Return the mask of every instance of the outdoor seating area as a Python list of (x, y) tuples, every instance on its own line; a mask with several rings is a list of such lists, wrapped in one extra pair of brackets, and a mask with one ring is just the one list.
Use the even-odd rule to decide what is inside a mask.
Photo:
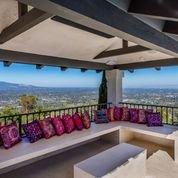
[[(72, 127), (66, 127), (65, 124), (61, 126), (62, 123), (66, 123), (60, 118), (52, 118), (50, 122), (55, 121), (58, 125), (53, 125), (55, 129), (57, 128), (60, 130), (55, 130), (57, 135), (52, 134), (50, 135), (49, 129), (43, 130), (41, 126), (41, 131), (47, 131), (45, 136), (44, 132), (43, 132), (45, 139), (40, 139), (42, 136), (36, 139), (39, 134), (39, 129), (38, 132), (33, 132), (32, 137), (29, 136), (30, 132), (29, 133), (25, 132), (27, 137), (23, 137), (21, 142), (15, 145), (11, 148), (7, 150), (2, 148), (0, 150), (1, 157), (0, 158), (0, 172), (2, 176), (7, 173), (20, 168), (41, 160), (46, 159), (54, 155), (59, 155), (82, 145), (86, 145), (100, 140), (107, 145), (115, 145), (123, 143), (129, 143), (133, 145), (139, 146), (147, 150), (148, 154), (148, 157), (159, 150), (165, 151), (176, 161), (178, 161), (178, 153), (176, 147), (176, 138), (174, 134), (178, 129), (178, 126), (164, 125), (165, 124), (158, 125), (154, 125), (148, 127), (145, 123), (140, 124), (140, 123), (131, 122), (131, 114), (133, 110), (125, 107), (110, 107), (107, 109), (101, 109), (100, 112), (94, 111), (94, 120), (97, 123), (91, 121), (85, 110), (84, 115), (85, 121), (91, 122), (91, 126), (86, 122), (85, 128), (81, 117), (79, 116), (82, 114), (74, 114), (72, 118), (70, 119), (69, 115), (66, 115), (69, 123), (72, 121), (76, 129)], [(98, 122), (97, 119), (103, 121), (103, 117), (109, 121), (107, 123), (103, 122)], [(146, 109), (145, 111), (145, 118), (149, 117)], [(44, 120), (40, 120), (40, 122), (44, 121), (49, 122), (49, 117)], [(46, 126), (51, 129), (50, 123), (47, 123)], [(134, 109), (138, 112), (137, 115), (139, 118), (139, 110)], [(76, 125), (75, 119), (80, 121)], [(129, 116), (129, 121), (128, 118), (124, 120), (125, 116)], [(35, 123), (35, 127), (38, 122), (34, 121), (31, 123)], [(107, 115), (103, 115), (102, 111), (103, 112), (108, 114)], [(25, 125), (30, 126), (31, 122)], [(68, 133), (64, 134), (64, 129)], [(125, 110), (128, 113), (124, 114)], [(137, 119), (134, 114), (134, 119)], [(58, 120), (62, 121), (60, 124)]]
[[(17, 105), (13, 113), (7, 106), (6, 112), (0, 112), (0, 178), (171, 178), (178, 178), (178, 108), (177, 104), (178, 92), (173, 96), (168, 90), (165, 97), (164, 92), (160, 90), (158, 95), (149, 95), (152, 91), (146, 77), (142, 76), (143, 88), (147, 87), (144, 98), (139, 96), (140, 104), (137, 100), (126, 98), (125, 101), (123, 92), (125, 88), (123, 80), (127, 71), (131, 77), (135, 70), (140, 69), (153, 68), (154, 72), (159, 72), (163, 67), (178, 66), (178, 13), (178, 5), (177, 0), (152, 0), (148, 1), (136, 0), (99, 0), (95, 1), (87, 0), (82, 1), (60, 0), (0, 0), (0, 62), (2, 62), (2, 68), (6, 67), (6, 76), (9, 71), (9, 67), (14, 64), (30, 65), (34, 69), (39, 71), (32, 76), (33, 69), (28, 73), (31, 78), (35, 78), (40, 72), (44, 77), (34, 81), (34, 88), (26, 77), (26, 69), (17, 68), (20, 72), (19, 77), (23, 76), (28, 86), (19, 80), (19, 85), (13, 82), (17, 77), (12, 74), (5, 78), (13, 83), (8, 91), (6, 80), (2, 89), (4, 95), (0, 97), (2, 105)], [(71, 79), (67, 82), (61, 74), (59, 78), (59, 71), (64, 72), (68, 69), (75, 69), (80, 70), (78, 77), (82, 74), (84, 85), (82, 90), (76, 90), (77, 94), (70, 98), (74, 98), (70, 104), (68, 95), (72, 91), (65, 88), (60, 92), (58, 86), (62, 87), (64, 84), (70, 88), (72, 82), (75, 87), (81, 82), (72, 75), (66, 75)], [(87, 70), (91, 70), (100, 77), (101, 83), (99, 88), (96, 80), (90, 85), (91, 81), (86, 79), (84, 74)], [(141, 86), (134, 77), (127, 81), (127, 86), (134, 86), (128, 95), (133, 98), (135, 86)], [(86, 90), (95, 95), (80, 96), (86, 87), (92, 88), (94, 84), (98, 91)], [(172, 85), (164, 85), (159, 81), (157, 86), (177, 86), (176, 75)], [(171, 100), (158, 104), (154, 99), (160, 100), (159, 96), (164, 97), (162, 101)], [(42, 72), (44, 67), (50, 67), (48, 75)], [(57, 69), (54, 76), (49, 74), (53, 68)], [(36, 96), (26, 96), (26, 93), (31, 93), (32, 89)], [(51, 82), (54, 84), (50, 94), (48, 92)], [(167, 79), (164, 74), (163, 84), (165, 84)], [(156, 83), (154, 79), (156, 74), (154, 73), (151, 80)], [(7, 97), (7, 101), (3, 101), (3, 97)], [(58, 77), (58, 82), (52, 77)], [(13, 97), (8, 99), (9, 93)], [(26, 97), (20, 97), (22, 93)], [(94, 80), (95, 75), (91, 74)], [(43, 96), (48, 93), (48, 97)]]

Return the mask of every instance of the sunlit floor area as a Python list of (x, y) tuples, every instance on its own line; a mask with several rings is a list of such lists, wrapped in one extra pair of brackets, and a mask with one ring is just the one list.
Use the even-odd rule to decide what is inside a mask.
[(178, 176), (178, 164), (174, 162), (174, 160), (167, 154), (168, 153), (163, 151), (159, 151), (155, 153), (146, 161), (146, 166), (147, 170), (146, 175), (147, 175), (146, 178), (177, 178)]
[(94, 155), (107, 149), (108, 149), (115, 145), (105, 141), (99, 140), (98, 140), (70, 150), (55, 156), (42, 160), (27, 166), (18, 169), (2, 175), (0, 175), (0, 178), (73, 178), (73, 165)]
[(141, 147), (147, 149), (147, 156), (150, 157), (151, 155), (159, 150), (161, 150), (166, 151), (173, 159), (174, 153), (173, 148), (164, 146), (148, 141), (141, 140), (135, 139), (132, 140), (127, 143), (129, 143), (133, 145)]

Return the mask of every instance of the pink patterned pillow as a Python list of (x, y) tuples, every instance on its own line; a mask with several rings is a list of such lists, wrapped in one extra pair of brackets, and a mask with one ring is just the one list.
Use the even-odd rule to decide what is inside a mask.
[(147, 122), (146, 113), (144, 109), (139, 109), (138, 114), (139, 115), (138, 122), (140, 124), (146, 124)]
[(52, 118), (51, 120), (56, 132), (56, 133), (58, 136), (62, 135), (65, 131), (65, 129), (62, 121), (60, 117), (54, 117), (56, 118)]
[(130, 119), (130, 113), (129, 108), (125, 107), (123, 107), (122, 110), (122, 116), (121, 120), (124, 121), (129, 121)]
[(140, 110), (132, 108), (130, 110), (130, 122), (137, 123), (138, 123), (139, 117), (139, 112), (138, 111)]
[[(3, 144), (2, 139), (0, 134), (0, 146), (4, 145)], [(2, 125), (0, 122), (0, 128), (1, 130)]]
[(46, 118), (42, 120), (40, 120), (38, 121), (41, 129), (43, 133), (45, 138), (47, 139), (55, 135), (55, 133), (56, 135), (55, 130), (51, 122), (50, 118)]
[(78, 130), (82, 130), (83, 129), (83, 125), (80, 115), (77, 113), (76, 113), (72, 116), (73, 120), (73, 121), (75, 125), (75, 126), (77, 129)]
[(114, 111), (114, 119), (120, 121), (122, 116), (122, 108), (115, 106)]
[(70, 133), (75, 129), (75, 125), (71, 116), (67, 114), (68, 115), (64, 115), (63, 114), (62, 119), (65, 129), (66, 133)]
[(89, 129), (91, 125), (89, 113), (86, 111), (85, 111), (82, 116), (82, 120), (84, 127), (84, 128)]
[(10, 148), (21, 141), (21, 138), (19, 132), (19, 128), (18, 130), (17, 125), (15, 122), (9, 125), (4, 126), (0, 128), (0, 133), (3, 143), (4, 148), (8, 149)]
[(160, 114), (161, 113), (149, 113), (147, 116), (147, 126), (150, 127), (159, 126), (163, 126), (162, 121)]
[(107, 116), (110, 122), (111, 121), (115, 121), (114, 116), (114, 107), (111, 107), (107, 109)]

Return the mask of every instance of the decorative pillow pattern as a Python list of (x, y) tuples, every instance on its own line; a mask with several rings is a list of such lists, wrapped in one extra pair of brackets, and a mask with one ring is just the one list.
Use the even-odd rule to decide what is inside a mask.
[(32, 123), (22, 125), (22, 127), (27, 137), (31, 144), (32, 143), (33, 143), (41, 139), (42, 137), (43, 139), (43, 134), (41, 130), (38, 122), (36, 121), (35, 121), (31, 122)]
[(1, 127), (0, 129), (0, 133), (3, 143), (4, 148), (8, 149), (10, 148), (21, 141), (20, 135), (19, 133), (19, 129), (17, 127), (16, 123), (12, 123), (12, 124), (5, 126)]
[(139, 117), (138, 118), (138, 123), (141, 124), (146, 124), (147, 122), (146, 114), (146, 110), (142, 109), (139, 109), (138, 112)]
[(122, 116), (121, 120), (124, 121), (129, 121), (130, 119), (130, 115), (129, 108), (125, 107), (123, 107), (122, 110)]
[(98, 110), (94, 112), (95, 114), (95, 123), (99, 124), (102, 123), (108, 123), (109, 121), (107, 117), (107, 110)]
[(122, 116), (122, 108), (115, 106), (114, 111), (114, 119), (120, 121)]
[(89, 129), (91, 125), (89, 113), (86, 111), (85, 111), (82, 116), (82, 119), (83, 125), (85, 129)]
[[(4, 145), (3, 144), (1, 136), (1, 133), (0, 135), (0, 146)], [(0, 122), (0, 130), (2, 126), (2, 125)]]
[(114, 107), (111, 107), (107, 109), (107, 114), (109, 121), (115, 121), (114, 116)]
[(131, 108), (130, 111), (130, 122), (137, 123), (138, 123), (139, 117), (139, 112), (138, 111), (140, 110)]
[(75, 129), (75, 125), (71, 116), (67, 114), (68, 115), (63, 115), (62, 119), (65, 129), (66, 133), (70, 133)]
[(65, 131), (65, 129), (62, 121), (60, 117), (54, 117), (56, 118), (52, 118), (51, 120), (56, 132), (56, 133), (58, 136), (62, 135)]
[(55, 133), (56, 135), (55, 130), (51, 122), (50, 118), (46, 118), (42, 120), (40, 120), (38, 121), (41, 129), (45, 138), (47, 139), (55, 135)]
[(149, 113), (147, 116), (147, 123), (148, 127), (159, 126), (163, 126), (162, 121), (160, 114), (161, 113)]
[(72, 117), (76, 128), (78, 129), (76, 130), (82, 130), (83, 129), (83, 125), (80, 115), (77, 113), (75, 113)]

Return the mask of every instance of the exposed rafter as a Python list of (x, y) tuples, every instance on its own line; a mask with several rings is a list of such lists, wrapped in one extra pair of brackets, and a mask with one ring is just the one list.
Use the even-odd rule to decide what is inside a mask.
[(123, 64), (115, 65), (116, 70), (117, 69), (124, 70), (139, 69), (146, 68), (150, 68), (154, 67), (155, 68), (160, 67), (158, 68), (165, 66), (177, 66), (178, 64), (178, 58), (166, 58), (168, 59), (163, 59), (151, 61), (135, 62), (136, 63)]
[(20, 3), (19, 1), (18, 3), (18, 14), (19, 18), (24, 15), (28, 12), (28, 5)]
[(68, 25), (73, 27), (76, 28), (92, 33), (97, 35), (100, 36), (107, 38), (112, 38), (113, 36), (109, 34), (102, 32), (101, 31), (90, 28), (83, 25), (81, 25), (77, 23), (71, 21), (58, 16), (55, 16), (51, 18), (52, 20)]
[(110, 2), (114, 2), (116, 0), (99, 0), (95, 1), (87, 0), (83, 1), (77, 0), (73, 1), (69, 0), (29, 0), (31, 1), (25, 0), (17, 0), (20, 2), (25, 3), (49, 13), (59, 16), (74, 22), (103, 32), (109, 34), (113, 36), (117, 36), (126, 40), (134, 42), (137, 44), (151, 48), (171, 55), (178, 56), (178, 42), (174, 39), (150, 26), (134, 16), (125, 12), (122, 8), (117, 5), (114, 5)]
[(0, 59), (3, 59), (3, 61), (9, 61), (7, 62), (18, 63), (31, 64), (35, 65), (38, 64), (38, 66), (44, 66), (44, 65), (48, 66), (52, 66), (72, 68), (77, 68), (82, 69), (80, 68), (95, 70), (109, 70), (113, 69), (113, 66), (108, 65), (101, 63), (92, 62), (86, 61), (77, 60), (65, 58), (56, 57), (50, 56), (42, 55), (27, 53), (20, 52), (1, 49), (0, 50)]
[(103, 52), (96, 56), (94, 59), (98, 59), (117, 56), (121, 55), (130, 54), (146, 51), (150, 51), (151, 49), (141, 46), (137, 45), (135, 46), (128, 47), (117, 49), (106, 51)]
[(147, 1), (141, 0), (131, 0), (130, 6), (128, 10), (128, 12), (137, 14), (141, 14), (147, 16), (151, 16), (149, 17), (160, 19), (164, 19), (178, 21), (178, 12), (177, 14), (178, 9), (178, 5), (177, 0), (145, 0)]
[(4, 43), (11, 39), (28, 30), (34, 26), (45, 20), (50, 17), (51, 17), (51, 14), (45, 12), (41, 10), (35, 9), (37, 8), (34, 8), (27, 13), (22, 16), (16, 21), (8, 27), (5, 28), (0, 35), (0, 44)]
[(166, 21), (163, 29), (163, 32), (171, 34), (178, 35), (178, 22), (168, 21)]

